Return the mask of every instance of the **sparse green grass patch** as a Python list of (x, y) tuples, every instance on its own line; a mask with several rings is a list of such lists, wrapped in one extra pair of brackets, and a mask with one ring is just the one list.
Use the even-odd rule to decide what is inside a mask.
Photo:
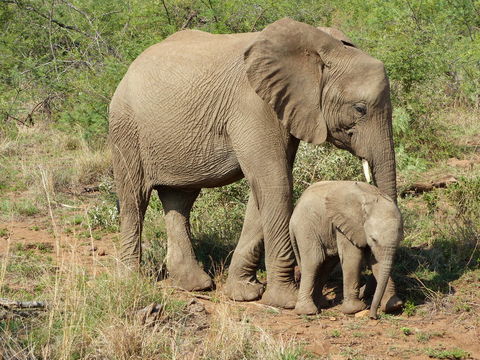
[(0, 237), (8, 237), (9, 235), (9, 230), (6, 228), (0, 228)]
[(433, 349), (427, 349), (426, 352), (429, 357), (439, 359), (450, 359), (448, 360), (464, 359), (468, 357), (469, 353), (459, 348), (447, 349), (439, 348), (435, 348)]
[(416, 338), (418, 342), (424, 343), (435, 337), (443, 337), (444, 334), (445, 333), (440, 331), (424, 332), (421, 331), (416, 334)]
[(5, 200), (0, 201), (0, 216), (4, 215), (3, 216), (7, 218), (12, 215), (23, 216), (27, 217), (32, 216), (39, 214), (41, 210), (33, 199), (26, 198), (18, 200), (14, 201), (5, 199)]
[(336, 329), (334, 330), (330, 333), (331, 338), (332, 337), (333, 338), (337, 338), (341, 337), (341, 332), (338, 330)]

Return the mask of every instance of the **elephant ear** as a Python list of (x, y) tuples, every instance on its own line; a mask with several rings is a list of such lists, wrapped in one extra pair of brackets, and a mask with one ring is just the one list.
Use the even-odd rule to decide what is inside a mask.
[(326, 33), (336, 39), (340, 41), (345, 45), (353, 47), (357, 48), (356, 47), (356, 46), (351, 39), (346, 36), (343, 32), (335, 28), (327, 27), (318, 27), (318, 29)]
[(244, 54), (244, 58), (248, 80), (255, 91), (263, 100), (271, 105), (279, 119), (291, 134), (297, 138), (312, 143), (319, 144), (325, 142), (327, 135), (327, 127), (321, 111), (322, 74), (325, 66), (329, 65), (328, 57), (331, 50), (342, 45), (339, 41), (312, 26), (286, 18), (277, 21), (266, 27), (246, 50)]
[(353, 195), (347, 196), (343, 198), (334, 195), (326, 197), (325, 204), (328, 217), (335, 227), (341, 231), (355, 246), (362, 248), (367, 246), (367, 240), (364, 228), (365, 216), (365, 208), (361, 201)]

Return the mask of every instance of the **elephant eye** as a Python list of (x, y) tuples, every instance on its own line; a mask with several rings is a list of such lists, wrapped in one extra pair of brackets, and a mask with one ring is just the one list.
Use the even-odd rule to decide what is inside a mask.
[(353, 106), (356, 112), (358, 113), (362, 116), (366, 115), (367, 111), (366, 105), (362, 103), (357, 103), (353, 105)]

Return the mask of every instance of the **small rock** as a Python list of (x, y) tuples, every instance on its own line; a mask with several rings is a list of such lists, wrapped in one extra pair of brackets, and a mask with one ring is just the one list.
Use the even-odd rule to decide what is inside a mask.
[(336, 317), (330, 317), (329, 320), (332, 321), (336, 321), (337, 320)]
[(97, 253), (99, 257), (100, 256), (105, 256), (106, 255), (106, 251), (102, 249), (103, 250), (101, 250)]
[(368, 317), (369, 313), (369, 310), (365, 310), (355, 313), (354, 317), (357, 318), (359, 318)]
[(161, 316), (163, 313), (164, 308), (162, 304), (152, 303), (151, 304), (144, 308), (136, 312), (136, 318), (139, 323), (146, 326), (150, 326), (154, 325), (157, 321), (159, 321)]
[(198, 301), (194, 298), (193, 297), (187, 305), (187, 308), (189, 312), (205, 312), (205, 307), (202, 303)]

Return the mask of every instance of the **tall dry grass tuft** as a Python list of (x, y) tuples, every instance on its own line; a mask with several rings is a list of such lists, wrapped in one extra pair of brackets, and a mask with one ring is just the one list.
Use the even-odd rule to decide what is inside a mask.
[(258, 326), (251, 322), (247, 315), (242, 315), (239, 320), (234, 308), (231, 304), (225, 303), (216, 307), (216, 313), (212, 314), (211, 327), (209, 331), (204, 338), (202, 345), (196, 348), (191, 354), (193, 359), (197, 358), (214, 359), (288, 359), (303, 359), (305, 354), (294, 341), (282, 339), (281, 337), (275, 338)]
[(75, 182), (82, 185), (88, 185), (99, 182), (103, 178), (110, 176), (110, 178), (112, 173), (111, 156), (111, 152), (108, 147), (104, 147), (98, 150), (92, 150), (83, 139), (75, 161)]
[[(139, 274), (121, 272), (118, 267), (98, 264), (96, 273), (82, 263), (78, 246), (61, 238), (62, 248), (69, 249), (61, 254), (56, 267), (48, 267), (46, 263), (40, 280), (37, 284), (40, 288), (35, 297), (48, 302), (47, 310), (27, 318), (13, 317), (0, 326), (0, 357), (24, 360), (29, 359), (140, 359), (144, 360), (165, 359), (265, 359), (292, 358), (301, 359), (303, 353), (293, 342), (273, 337), (251, 322), (247, 316), (238, 316), (234, 304), (219, 304), (211, 314), (205, 312), (200, 304), (200, 310), (193, 310), (187, 302), (179, 299), (167, 289), (163, 289), (152, 279)], [(153, 303), (161, 304), (162, 310), (155, 322), (145, 323), (139, 315), (138, 311)]]

